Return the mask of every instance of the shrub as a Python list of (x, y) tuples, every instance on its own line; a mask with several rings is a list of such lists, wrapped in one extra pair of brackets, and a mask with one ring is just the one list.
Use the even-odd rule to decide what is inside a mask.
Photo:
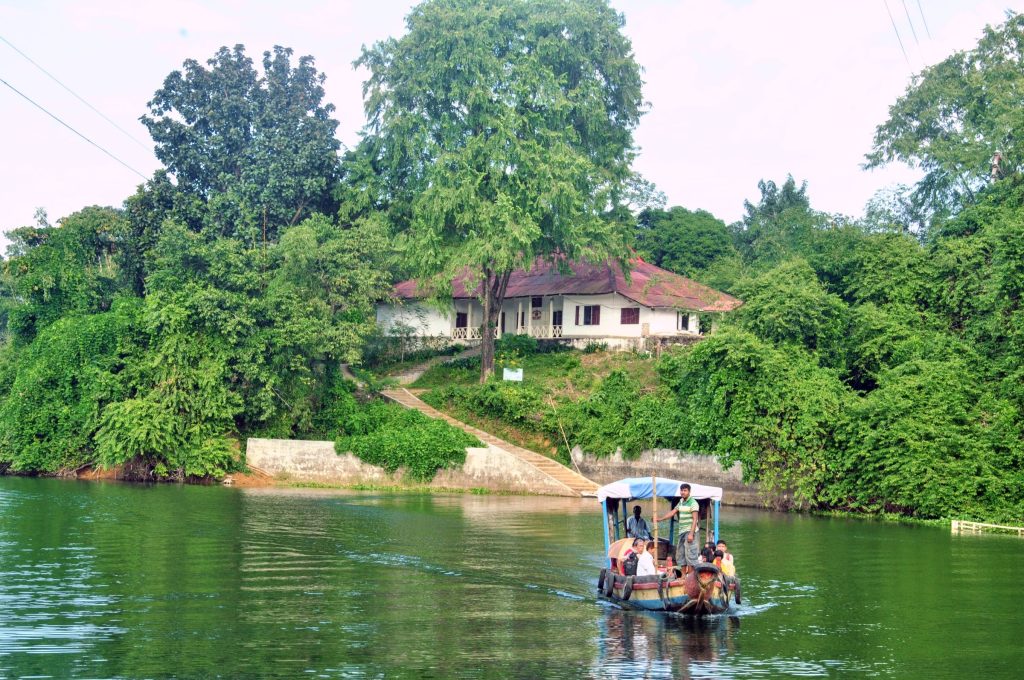
[(605, 342), (593, 341), (589, 341), (582, 350), (584, 354), (590, 354), (607, 351), (609, 345)]
[(528, 429), (537, 430), (540, 424), (534, 415), (546, 408), (541, 390), (535, 387), (512, 382), (492, 381), (481, 385), (451, 386), (440, 389), (423, 396), (427, 401), (436, 407), (446, 405), (462, 408), (476, 414), (493, 417)]
[(680, 417), (668, 391), (662, 388), (650, 393), (643, 393), (638, 383), (621, 371), (615, 371), (606, 378), (588, 398), (575, 402), (566, 402), (560, 405), (556, 413), (545, 415), (546, 428), (555, 432), (563, 428), (570, 442), (592, 455), (607, 456), (621, 448), (624, 457), (633, 458), (646, 449), (676, 446), (681, 438), (678, 425)]
[(349, 451), (367, 463), (380, 466), (391, 473), (403, 467), (411, 478), (420, 481), (430, 481), (439, 469), (459, 466), (465, 463), (465, 447), (482, 445), (476, 438), (440, 420), (432, 419), (418, 412), (393, 404), (377, 401), (351, 413), (345, 425), (343, 434), (336, 440), (335, 447), (338, 452)]
[(531, 336), (523, 334), (511, 334), (500, 337), (495, 343), (495, 354), (512, 354), (520, 356), (529, 356), (538, 352), (538, 341)]

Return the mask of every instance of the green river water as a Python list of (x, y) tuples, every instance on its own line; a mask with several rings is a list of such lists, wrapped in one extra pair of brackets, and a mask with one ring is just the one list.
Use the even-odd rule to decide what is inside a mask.
[(467, 495), (393, 495), (388, 493), (134, 485), (0, 477), (0, 677), (73, 678), (213, 677), (352, 678), (515, 678), (978, 677), (1024, 677), (1024, 540), (999, 536), (953, 536), (944, 528), (777, 514), (725, 507), (722, 526), (744, 583), (744, 605), (731, 616), (701, 622), (620, 610), (595, 598), (595, 581), (602, 562), (601, 520), (594, 500)]

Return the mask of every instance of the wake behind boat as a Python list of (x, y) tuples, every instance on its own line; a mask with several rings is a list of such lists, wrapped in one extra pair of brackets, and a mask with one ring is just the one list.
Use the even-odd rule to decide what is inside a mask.
[[(724, 613), (729, 610), (732, 601), (740, 602), (740, 590), (730, 558), (723, 563), (722, 558), (699, 562), (686, 557), (671, 540), (680, 531), (684, 537), (694, 513), (705, 523), (705, 534), (719, 541), (718, 522), (722, 488), (652, 477), (623, 479), (599, 488), (596, 494), (603, 510), (605, 546), (608, 563), (598, 577), (598, 592), (605, 598), (627, 607), (700, 616)], [(627, 535), (627, 529), (634, 534), (650, 532), (637, 512), (635, 518), (629, 517), (629, 508), (632, 501), (651, 499), (651, 519), (657, 518), (659, 497), (668, 501), (670, 518), (668, 537), (658, 536), (658, 522), (653, 522), (653, 534), (643, 537), (654, 544), (647, 570), (653, 560), (653, 574), (637, 574), (637, 564), (645, 549), (634, 550), (635, 536)], [(678, 507), (686, 512), (672, 512)]]

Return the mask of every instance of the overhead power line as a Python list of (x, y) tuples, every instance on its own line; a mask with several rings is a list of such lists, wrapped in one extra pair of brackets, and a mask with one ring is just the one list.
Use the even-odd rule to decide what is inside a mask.
[(904, 57), (908, 65), (908, 67), (913, 68), (911, 65), (896, 24), (890, 9), (888, 5), (887, 0), (883, 0), (888, 14), (895, 32), (899, 44)]
[(129, 170), (141, 177), (144, 181), (148, 181), (149, 178), (123, 161), (113, 154), (97, 144), (75, 129), (13, 86), (1, 77), (0, 82), (68, 129), (75, 134)]
[(25, 53), (1, 35), (0, 36), (0, 41), (2, 41), (55, 82), (115, 128), (142, 148), (151, 151), (147, 146), (83, 98), (32, 59)]
[(926, 29), (926, 33), (929, 39), (933, 39), (930, 34), (930, 30), (926, 21), (922, 6), (920, 0), (917, 0), (917, 3), (921, 17), (923, 23)]
[(906, 15), (916, 44), (919, 46), (919, 42), (909, 10), (907, 6), (906, 0), (902, 0)]

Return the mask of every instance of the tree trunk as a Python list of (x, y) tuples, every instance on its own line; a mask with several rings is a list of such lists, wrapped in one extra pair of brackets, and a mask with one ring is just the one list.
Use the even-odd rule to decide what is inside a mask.
[(484, 317), (481, 332), (481, 366), (480, 383), (485, 383), (494, 372), (495, 346), (494, 329), (496, 329), (511, 272), (496, 272), (489, 267), (484, 267), (484, 275), (482, 283), (482, 302)]

